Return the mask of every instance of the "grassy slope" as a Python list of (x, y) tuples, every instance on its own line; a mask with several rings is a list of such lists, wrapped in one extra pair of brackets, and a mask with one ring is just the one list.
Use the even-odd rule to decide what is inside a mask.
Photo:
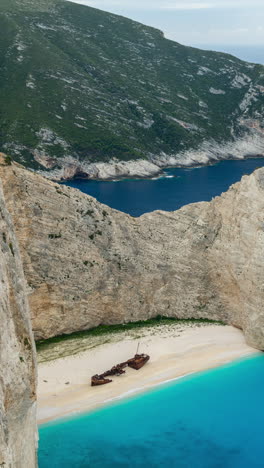
[[(57, 158), (68, 155), (89, 160), (107, 160), (114, 156), (121, 159), (148, 157), (149, 153), (159, 154), (162, 150), (168, 154), (191, 147), (198, 147), (201, 142), (211, 138), (221, 141), (241, 132), (237, 119), (243, 115), (239, 105), (251, 86), (249, 81), (240, 88), (231, 87), (231, 83), (237, 75), (245, 74), (255, 84), (264, 84), (263, 67), (250, 65), (226, 54), (197, 50), (165, 39), (160, 31), (121, 17), (61, 0), (2, 0), (0, 18), (1, 39), (0, 46), (0, 97), (1, 101), (0, 118), (0, 149), (6, 149), (26, 165), (36, 166), (32, 154), (35, 148)], [(256, 87), (256, 100), (248, 106), (243, 117), (253, 117), (263, 109), (263, 95)], [(223, 90), (226, 94), (216, 95), (209, 92), (211, 87)], [(185, 128), (173, 119), (178, 119), (194, 126), (190, 129)]]
[(139, 340), (143, 337), (145, 332), (153, 331), (153, 335), (158, 330), (176, 332), (181, 331), (181, 327), (196, 327), (208, 325), (225, 325), (223, 322), (213, 321), (206, 319), (190, 319), (182, 320), (164, 317), (156, 317), (158, 318), (148, 320), (118, 325), (105, 326), (103, 325), (93, 329), (51, 338), (47, 340), (43, 340), (36, 343), (38, 354), (38, 362), (44, 362), (63, 357), (76, 354), (113, 341), (118, 341), (128, 336), (130, 339)]

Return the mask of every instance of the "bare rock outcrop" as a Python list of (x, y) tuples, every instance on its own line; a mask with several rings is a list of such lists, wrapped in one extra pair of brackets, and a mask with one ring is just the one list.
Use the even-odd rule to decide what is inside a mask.
[(136, 177), (153, 177), (163, 172), (163, 170), (169, 167), (188, 167), (198, 165), (205, 165), (209, 163), (230, 158), (235, 159), (243, 159), (247, 157), (258, 155), (264, 155), (264, 142), (263, 135), (264, 131), (259, 120), (247, 119), (240, 122), (243, 126), (248, 128), (251, 131), (243, 137), (221, 144), (214, 141), (204, 141), (199, 147), (199, 149), (190, 149), (178, 152), (177, 154), (171, 155), (164, 153), (157, 155), (151, 155), (151, 160), (140, 159), (125, 161), (118, 160), (114, 158), (107, 162), (96, 162), (92, 163), (84, 160), (77, 160), (71, 156), (60, 157), (59, 159), (53, 158), (41, 152), (35, 151), (34, 156), (35, 160), (45, 169), (37, 171), (42, 175), (52, 180), (61, 181), (79, 178), (101, 180), (118, 179)]
[(8, 468), (32, 468), (37, 466), (36, 451), (37, 442), (36, 411), (36, 376), (35, 347), (31, 329), (29, 311), (25, 288), (25, 281), (18, 247), (11, 219), (6, 208), (1, 182), (0, 183), (0, 315), (0, 333), (0, 466)]
[(228, 192), (210, 202), (192, 204), (174, 212), (154, 212), (135, 218), (102, 205), (94, 199), (74, 189), (56, 184), (13, 163), (11, 167), (1, 167), (0, 172), (9, 211), (12, 215), (22, 255), (32, 315), (33, 329), (37, 339), (91, 328), (101, 324), (111, 324), (146, 319), (159, 315), (183, 318), (207, 318), (221, 320), (244, 329), (248, 344), (264, 350), (264, 266), (263, 262), (264, 242), (264, 169), (260, 169), (231, 187)]

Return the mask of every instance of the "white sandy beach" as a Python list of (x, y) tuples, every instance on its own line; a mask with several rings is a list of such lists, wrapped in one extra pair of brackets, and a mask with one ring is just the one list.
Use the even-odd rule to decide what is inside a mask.
[(148, 353), (152, 359), (140, 370), (127, 369), (125, 374), (119, 377), (114, 377), (112, 383), (99, 387), (90, 387), (90, 377), (97, 373), (102, 373), (116, 364), (126, 360), (134, 355), (136, 351), (138, 337), (126, 335), (120, 338), (68, 357), (58, 359), (45, 363), (40, 363), (39, 368), (38, 403), (38, 422), (41, 423), (67, 415), (71, 413), (89, 411), (105, 404), (113, 400), (149, 389), (164, 382), (192, 373), (208, 369), (257, 352), (256, 350), (246, 345), (244, 337), (241, 331), (230, 326), (208, 325), (193, 327), (182, 325), (177, 327), (152, 329), (145, 330), (143, 335), (140, 339), (140, 352)]

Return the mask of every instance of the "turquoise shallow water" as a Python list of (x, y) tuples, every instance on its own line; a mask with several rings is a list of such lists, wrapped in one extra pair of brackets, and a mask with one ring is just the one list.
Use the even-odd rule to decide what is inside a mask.
[(243, 175), (251, 173), (258, 167), (264, 166), (264, 158), (253, 158), (244, 160), (233, 160), (223, 161), (214, 165), (195, 168), (179, 168), (169, 169), (165, 171), (166, 177), (155, 179), (122, 180), (117, 182), (111, 181), (98, 181), (76, 180), (67, 183), (67, 185), (74, 187), (94, 197), (101, 202), (111, 207), (135, 216), (139, 216), (144, 213), (156, 210), (174, 211), (187, 204), (202, 201), (209, 201), (215, 196), (219, 195), (230, 187), (230, 185), (240, 180)]
[(191, 376), (157, 388), (152, 392), (119, 402), (95, 412), (40, 427), (39, 468), (137, 467), (154, 468), (160, 467), (191, 468), (255, 468), (264, 466), (264, 436), (263, 432), (264, 410), (263, 401), (264, 379), (264, 355), (259, 355), (212, 370)]

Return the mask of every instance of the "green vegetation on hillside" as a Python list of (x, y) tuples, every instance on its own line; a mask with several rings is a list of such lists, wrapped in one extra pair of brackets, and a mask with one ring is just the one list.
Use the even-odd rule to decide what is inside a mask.
[(226, 325), (222, 322), (205, 319), (178, 319), (160, 316), (144, 321), (133, 322), (117, 325), (102, 325), (89, 330), (77, 332), (71, 334), (53, 337), (49, 339), (36, 342), (39, 362), (55, 359), (69, 355), (73, 355), (109, 342), (116, 339), (121, 339), (121, 336), (126, 335), (133, 339), (138, 340), (145, 335), (143, 333), (152, 330), (154, 334), (156, 330), (173, 331), (174, 329), (178, 332), (182, 327), (194, 327), (208, 325)]
[(9, 153), (17, 160), (33, 168), (40, 167), (33, 156), (39, 153), (54, 159), (53, 166), (62, 157), (69, 156), (88, 161), (106, 161), (114, 157), (125, 160), (149, 157), (163, 153), (172, 154), (190, 148), (197, 148), (203, 141), (212, 139), (221, 142), (242, 134), (247, 129), (240, 124), (240, 119), (253, 119), (262, 114), (263, 104), (264, 68), (241, 61), (229, 55), (186, 47), (166, 39), (160, 31), (125, 18), (63, 0), (2, 0), (0, 16), (1, 41), (0, 46), (0, 97), (1, 101), (0, 118), (0, 149)]

